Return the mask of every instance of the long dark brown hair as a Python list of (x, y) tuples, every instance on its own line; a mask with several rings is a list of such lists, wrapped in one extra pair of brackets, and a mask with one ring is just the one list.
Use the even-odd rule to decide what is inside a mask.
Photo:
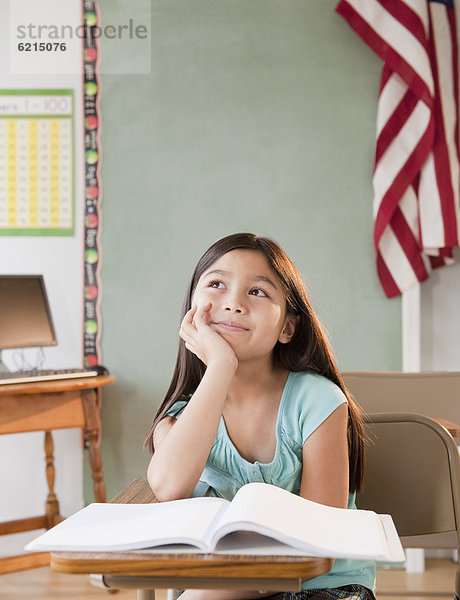
[[(303, 280), (292, 262), (276, 242), (268, 238), (248, 233), (240, 233), (230, 235), (214, 243), (201, 257), (193, 273), (182, 308), (181, 320), (191, 308), (193, 294), (200, 278), (220, 257), (233, 250), (252, 250), (261, 252), (266, 258), (281, 284), (286, 299), (287, 313), (299, 316), (292, 340), (285, 344), (277, 342), (273, 351), (274, 363), (290, 371), (310, 371), (326, 377), (337, 385), (344, 393), (348, 400), (348, 415), (349, 487), (351, 492), (360, 490), (362, 486), (365, 461), (365, 433), (360, 409), (345, 387), (326, 336), (312, 308)], [(198, 386), (204, 374), (206, 366), (195, 354), (185, 348), (184, 342), (180, 338), (175, 368), (169, 388), (146, 436), (144, 445), (153, 453), (153, 431), (158, 423), (177, 400), (188, 400)]]

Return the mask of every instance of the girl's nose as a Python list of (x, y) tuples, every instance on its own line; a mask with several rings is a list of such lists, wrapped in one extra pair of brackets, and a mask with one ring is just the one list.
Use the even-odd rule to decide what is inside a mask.
[(230, 312), (236, 314), (247, 313), (247, 306), (246, 304), (247, 296), (245, 288), (242, 286), (235, 285), (229, 289), (222, 296), (222, 306), (226, 312)]
[(238, 313), (242, 313), (242, 309), (238, 307), (235, 307), (228, 305), (225, 308), (226, 312), (227, 311)]
[(244, 301), (240, 294), (236, 293), (228, 294), (224, 302), (224, 310), (235, 313), (244, 313), (245, 309)]

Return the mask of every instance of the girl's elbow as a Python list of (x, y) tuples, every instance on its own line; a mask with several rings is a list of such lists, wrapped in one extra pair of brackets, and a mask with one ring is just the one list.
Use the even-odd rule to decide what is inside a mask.
[(151, 488), (154, 493), (156, 498), (159, 502), (163, 502), (175, 500), (180, 499), (180, 498), (176, 491), (172, 488), (168, 489), (168, 487), (163, 484), (154, 480), (149, 479), (149, 483)]
[(155, 485), (150, 484), (155, 496), (159, 502), (166, 502), (176, 500), (184, 499), (189, 497), (189, 495), (184, 494), (178, 489), (174, 487), (170, 487), (163, 485)]
[(151, 489), (155, 495), (156, 499), (161, 502), (165, 501), (170, 500), (165, 493), (164, 486), (162, 483), (163, 478), (158, 476), (154, 469), (153, 470), (150, 464), (147, 473), (147, 479)]
[(154, 490), (155, 495), (158, 501), (161, 502), (166, 502), (183, 499), (186, 497), (174, 492), (176, 491), (174, 490), (161, 489), (159, 490)]
[(169, 477), (163, 477), (159, 476), (150, 469), (148, 470), (147, 476), (148, 482), (158, 501), (161, 502), (176, 500), (190, 497), (173, 481), (171, 481)]

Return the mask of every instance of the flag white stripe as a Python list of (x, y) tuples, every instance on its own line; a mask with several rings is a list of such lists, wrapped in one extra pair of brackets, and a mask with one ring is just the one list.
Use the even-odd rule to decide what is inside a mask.
[(391, 227), (389, 225), (382, 234), (378, 247), (382, 258), (386, 264), (396, 284), (400, 290), (405, 289), (409, 286), (416, 283), (418, 280), (406, 255)]
[(428, 255), (424, 252), (422, 252), (420, 256), (421, 256), (422, 259), (426, 270), (428, 274), (430, 274), (432, 270), (431, 264)]
[(411, 230), (418, 243), (419, 241), (420, 234), (419, 231), (419, 224), (418, 203), (415, 191), (412, 185), (409, 185), (400, 202), (399, 207), (407, 224)]
[(430, 110), (423, 102), (419, 101), (397, 136), (392, 141), (385, 152), (380, 159), (377, 165), (374, 173), (373, 182), (375, 195), (374, 198), (374, 217), (377, 215), (382, 199), (387, 191), (402, 168), (425, 132), (429, 123), (430, 117)]
[(353, 0), (352, 4), (354, 8), (367, 23), (371, 25), (377, 23), (379, 24), (378, 31), (378, 35), (384, 39), (401, 57), (410, 56), (410, 66), (419, 76), (423, 80), (429, 91), (432, 97), (434, 93), (434, 85), (429, 58), (423, 45), (414, 37), (412, 33), (381, 6), (380, 3), (374, 0)]
[(444, 247), (445, 243), (444, 226), (439, 190), (437, 184), (433, 152), (430, 152), (420, 176), (419, 189), (419, 209), (420, 215), (421, 241), (423, 247)]
[(377, 137), (378, 137), (389, 118), (391, 117), (408, 90), (408, 86), (397, 73), (393, 72), (388, 79), (380, 93), (377, 116)]

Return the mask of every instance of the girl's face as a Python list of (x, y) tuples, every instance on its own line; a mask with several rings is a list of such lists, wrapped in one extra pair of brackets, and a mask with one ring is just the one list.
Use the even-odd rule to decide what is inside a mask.
[(265, 256), (260, 251), (236, 249), (227, 253), (214, 262), (208, 270), (200, 277), (192, 298), (192, 307), (200, 307), (209, 302), (211, 303), (210, 316), (210, 326), (216, 331), (229, 343), (239, 360), (256, 359), (270, 356), (277, 341), (284, 343), (290, 342), (295, 329), (296, 317), (287, 314), (285, 297), (278, 279)]

